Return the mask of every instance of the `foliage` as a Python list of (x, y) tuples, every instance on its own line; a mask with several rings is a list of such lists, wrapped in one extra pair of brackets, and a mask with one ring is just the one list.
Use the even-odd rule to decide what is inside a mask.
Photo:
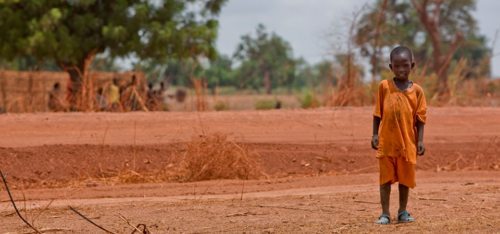
[(12, 60), (18, 57), (31, 56), (40, 61), (47, 60), (53, 60), (59, 67), (69, 72), (73, 83), (73, 92), (80, 93), (82, 86), (82, 80), (92, 61), (97, 54), (107, 51), (113, 56), (125, 56), (134, 55), (140, 59), (183, 58), (202, 55), (209, 58), (215, 58), (216, 54), (214, 46), (218, 24), (216, 17), (226, 0), (165, 0), (161, 1), (145, 0), (124, 0), (110, 1), (88, 0), (75, 0), (67, 1), (49, 0), (11, 1), (5, 0), (0, 2), (0, 14), (3, 18), (0, 22), (0, 57)]
[(91, 70), (99, 71), (103, 71), (114, 72), (120, 70), (121, 68), (116, 62), (115, 58), (105, 54), (101, 54), (97, 56), (96, 56), (91, 65)]
[[(389, 0), (384, 17), (381, 23), (381, 31), (379, 40), (377, 44), (375, 42), (377, 17), (383, 0), (377, 0), (362, 16), (355, 37), (355, 42), (360, 48), (363, 56), (368, 57), (379, 51), (383, 51), (387, 52), (396, 45), (400, 44), (408, 46), (413, 49), (415, 55), (416, 61), (423, 65), (424, 63), (432, 64), (437, 62), (433, 60), (432, 54), (434, 49), (430, 37), (423, 24), (419, 19), (419, 16), (411, 0)], [(469, 60), (473, 64), (480, 64), (483, 59), (488, 55), (488, 50), (484, 36), (479, 34), (476, 21), (472, 15), (474, 9), (476, 4), (474, 0), (458, 0), (456, 1), (442, 1), (439, 10), (439, 30), (441, 42), (445, 49), (452, 43), (457, 32), (461, 32), (464, 37), (464, 42), (453, 58), (456, 61), (463, 57)], [(475, 77), (485, 75), (489, 75), (489, 67), (481, 70), (479, 74), (474, 74)], [(387, 59), (385, 56), (383, 61), (382, 58), (377, 65), (379, 69), (387, 64)], [(416, 3), (421, 3), (426, 2), (431, 9), (433, 1), (421, 0), (417, 0)]]
[(248, 34), (241, 37), (241, 41), (233, 57), (239, 62), (239, 66), (237, 70), (237, 78), (241, 88), (249, 87), (258, 90), (263, 85), (265, 90), (268, 94), (272, 92), (272, 88), (280, 85), (291, 84), (294, 78), (295, 70), (295, 61), (292, 54), (292, 49), (289, 43), (279, 36), (274, 33), (269, 33), (263, 25), (259, 24), (257, 27), (255, 36)]
[(276, 109), (276, 106), (279, 104), (277, 103), (281, 103), (279, 100), (275, 99), (271, 100), (269, 99), (265, 99), (263, 100), (258, 100), (255, 104), (255, 109), (258, 110), (267, 110)]
[(304, 109), (311, 108), (316, 108), (321, 106), (321, 104), (314, 93), (310, 91), (308, 91), (303, 94), (303, 95), (299, 100), (301, 104), (301, 108), (306, 108)]
[(214, 110), (218, 111), (222, 111), (229, 110), (229, 104), (227, 102), (221, 101), (217, 101), (214, 105)]

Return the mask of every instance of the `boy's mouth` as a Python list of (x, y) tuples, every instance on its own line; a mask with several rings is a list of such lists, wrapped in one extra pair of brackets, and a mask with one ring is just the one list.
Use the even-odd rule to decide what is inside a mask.
[(395, 75), (399, 78), (405, 78), (409, 75), (406, 73), (399, 73)]

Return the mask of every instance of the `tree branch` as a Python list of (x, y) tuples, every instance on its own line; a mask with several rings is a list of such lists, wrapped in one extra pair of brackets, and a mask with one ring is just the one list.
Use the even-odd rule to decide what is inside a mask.
[(453, 41), (452, 45), (451, 45), (447, 55), (446, 56), (440, 69), (437, 74), (439, 78), (442, 74), (443, 74), (451, 61), (452, 58), (454, 54), (463, 40), (463, 34), (459, 31), (460, 32), (456, 32), (454, 41)]
[(19, 217), (23, 222), (37, 233), (41, 234), (41, 232), (37, 229), (24, 218), (20, 213), (16, 205), (9, 188), (7, 182), (7, 181), (2, 171), (0, 169), (0, 174), (1, 176), (6, 189), (9, 196), (9, 198), (16, 212)]

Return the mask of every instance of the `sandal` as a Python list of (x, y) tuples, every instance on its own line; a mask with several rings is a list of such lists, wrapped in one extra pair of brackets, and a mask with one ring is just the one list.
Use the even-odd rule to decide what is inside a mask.
[(406, 223), (413, 222), (416, 220), (405, 210), (400, 212), (399, 211), (398, 218), (398, 223)]
[(390, 224), (391, 220), (390, 221), (390, 216), (386, 214), (382, 214), (376, 222), (376, 224), (378, 224), (385, 225)]

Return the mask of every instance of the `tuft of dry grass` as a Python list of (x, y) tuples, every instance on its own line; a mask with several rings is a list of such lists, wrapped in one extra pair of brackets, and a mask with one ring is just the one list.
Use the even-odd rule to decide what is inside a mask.
[(248, 179), (257, 178), (260, 174), (256, 163), (253, 158), (253, 153), (246, 146), (240, 145), (228, 139), (226, 135), (218, 134), (202, 135), (193, 139), (192, 141), (187, 143), (184, 156), (180, 166), (179, 181), (196, 181), (220, 179)]

